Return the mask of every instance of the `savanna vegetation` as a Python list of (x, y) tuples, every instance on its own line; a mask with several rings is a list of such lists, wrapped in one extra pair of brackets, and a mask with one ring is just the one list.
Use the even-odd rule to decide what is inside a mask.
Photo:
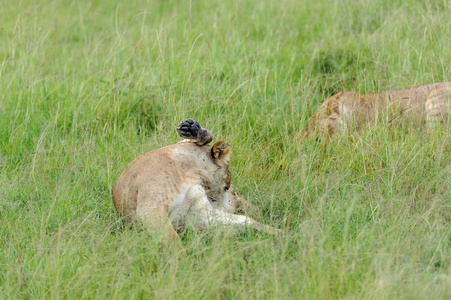
[[(451, 137), (450, 124), (428, 134), (422, 129), (383, 123), (359, 134), (350, 134), (326, 144), (300, 138), (309, 118), (325, 98), (338, 91), (349, 90), (365, 93), (451, 80), (451, 3), (447, 0), (339, 0), (121, 1), (16, 0), (0, 3), (0, 298), (44, 299), (49, 298), (128, 299), (145, 298), (168, 299), (230, 299), (234, 298), (265, 299), (309, 298), (314, 299), (449, 299), (451, 295)], [(219, 230), (183, 233), (186, 256), (161, 245), (158, 238), (140, 230), (124, 228), (112, 204), (110, 188), (127, 164), (139, 154), (179, 141), (174, 127), (184, 118), (193, 118), (233, 146), (231, 165), (235, 190), (260, 210), (250, 211), (250, 216), (287, 232), (278, 238), (252, 232), (237, 234)]]

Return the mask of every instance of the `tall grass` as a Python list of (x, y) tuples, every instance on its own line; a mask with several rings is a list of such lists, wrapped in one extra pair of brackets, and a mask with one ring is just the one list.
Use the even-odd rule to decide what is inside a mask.
[[(378, 125), (360, 135), (352, 134), (325, 145), (299, 139), (309, 117), (325, 98), (342, 89), (365, 93), (451, 80), (451, 3), (437, 0), (399, 1), (286, 0), (272, 1), (62, 1), (0, 1), (0, 89), (0, 298), (253, 298), (284, 298), (448, 299), (451, 295), (451, 142), (449, 125), (429, 134), (420, 129)], [(123, 229), (111, 202), (110, 187), (128, 163), (139, 154), (176, 142), (175, 124), (189, 116), (234, 146), (231, 165), (235, 189), (261, 210), (250, 216), (286, 230), (287, 234), (277, 239), (251, 232), (238, 235), (214, 231), (204, 233), (186, 232), (182, 238), (188, 254), (184, 257), (160, 245), (158, 237), (133, 229)]]

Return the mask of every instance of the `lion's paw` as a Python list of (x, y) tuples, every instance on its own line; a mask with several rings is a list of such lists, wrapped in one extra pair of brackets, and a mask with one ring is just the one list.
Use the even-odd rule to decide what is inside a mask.
[(201, 127), (199, 123), (191, 119), (187, 119), (179, 123), (177, 127), (177, 131), (179, 135), (179, 136), (190, 139), (197, 138), (198, 136), (199, 131)]

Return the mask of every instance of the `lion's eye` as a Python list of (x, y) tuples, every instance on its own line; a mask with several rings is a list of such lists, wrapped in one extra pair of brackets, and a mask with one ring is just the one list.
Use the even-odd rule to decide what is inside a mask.
[(229, 187), (225, 186), (224, 189), (224, 191), (228, 191), (229, 189)]

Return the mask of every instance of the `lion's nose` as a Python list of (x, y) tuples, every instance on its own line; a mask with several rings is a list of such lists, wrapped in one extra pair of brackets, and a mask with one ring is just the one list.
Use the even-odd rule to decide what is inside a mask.
[(236, 212), (238, 213), (245, 214), (249, 207), (248, 206), (247, 202), (245, 201), (241, 198), (237, 197), (237, 203)]

